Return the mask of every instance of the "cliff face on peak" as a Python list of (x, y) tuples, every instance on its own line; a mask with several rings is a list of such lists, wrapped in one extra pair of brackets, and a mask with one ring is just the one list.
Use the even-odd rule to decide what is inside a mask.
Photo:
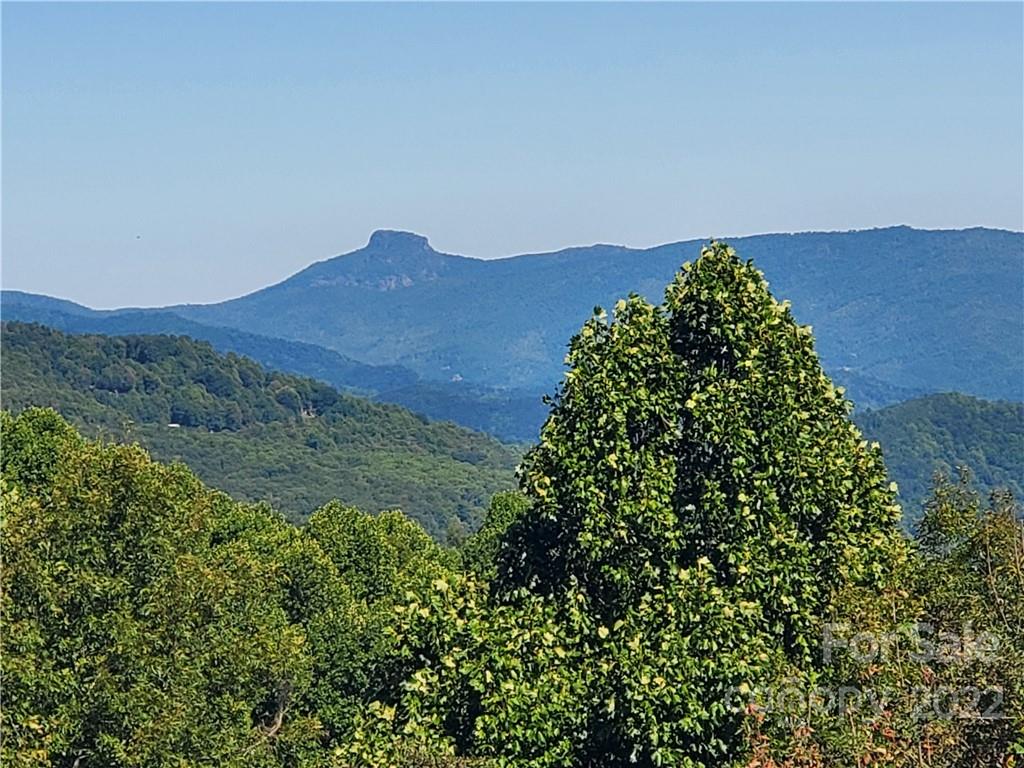
[[(366, 246), (358, 250), (316, 263), (281, 283), (264, 290), (277, 292), (301, 288), (328, 289), (333, 287), (393, 291), (436, 280), (473, 259), (440, 253), (434, 250), (426, 237), (414, 233), (394, 230), (377, 230), (371, 236)], [(265, 291), (261, 291), (251, 296), (258, 296)]]
[(433, 251), (426, 237), (412, 232), (397, 230), (377, 230), (372, 233), (368, 242), (367, 249), (378, 251), (411, 251), (417, 249), (427, 251)]

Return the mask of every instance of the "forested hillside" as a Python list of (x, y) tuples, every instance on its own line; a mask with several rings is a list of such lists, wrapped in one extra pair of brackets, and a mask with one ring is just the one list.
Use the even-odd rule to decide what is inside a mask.
[[(4, 567), (0, 574), (4, 690), (2, 762), (9, 766), (225, 766), (229, 768), (498, 768), (830, 768), (837, 765), (900, 768), (1007, 768), (1024, 752), (1024, 522), (1010, 497), (983, 503), (965, 482), (942, 481), (929, 499), (916, 541), (906, 539), (881, 453), (849, 419), (851, 407), (818, 364), (811, 332), (771, 295), (759, 271), (716, 242), (677, 275), (658, 306), (636, 296), (590, 318), (569, 344), (568, 368), (539, 441), (523, 458), (519, 493), (495, 496), (482, 529), (454, 550), (441, 547), (399, 512), (373, 516), (331, 501), (300, 526), (290, 526), (265, 505), (245, 505), (204, 487), (186, 467), (156, 464), (139, 447), (86, 441), (51, 410), (0, 415)], [(55, 338), (48, 370), (131, 401), (137, 388), (207, 369), (242, 375), (244, 360), (192, 368), (178, 357), (213, 355), (209, 347), (178, 339), (67, 339), (27, 325), (7, 331)], [(243, 423), (265, 412), (275, 425), (338, 414), (340, 400), (293, 379), (263, 372), (234, 417)], [(97, 371), (88, 360), (110, 360), (106, 345), (122, 350), (121, 365)]]
[(171, 336), (69, 336), (38, 325), (3, 323), (2, 407), (17, 412), (29, 406), (52, 406), (88, 434), (140, 441), (160, 460), (182, 459), (206, 482), (241, 499), (265, 500), (299, 520), (330, 499), (338, 498), (369, 511), (400, 508), (436, 536), (475, 527), (491, 494), (512, 486), (518, 452), (485, 435), (444, 423), (431, 423), (399, 407), (374, 403), (340, 392), (321, 382), (266, 370), (244, 357), (217, 354), (208, 344)]
[(39, 323), (68, 333), (115, 335), (179, 335), (207, 342), (221, 353), (234, 353), (253, 359), (266, 368), (318, 379), (340, 390), (403, 406), (436, 421), (451, 421), (473, 430), (486, 432), (506, 442), (528, 442), (536, 439), (546, 414), (540, 391), (484, 386), (464, 381), (427, 381), (407, 367), (396, 365), (371, 365), (359, 362), (325, 347), (195, 322), (170, 311), (97, 311), (66, 301), (15, 291), (3, 291), (2, 296), (2, 315), (5, 320)]
[[(417, 420), (397, 408), (376, 407), (311, 380), (266, 371), (242, 357), (213, 355), (208, 347), (181, 338), (68, 336), (33, 325), (6, 323), (3, 328), (5, 367), (3, 404), (16, 410), (31, 405), (53, 406), (87, 432), (138, 439), (160, 458), (179, 458), (195, 469), (205, 481), (242, 499), (263, 500), (300, 517), (336, 495), (370, 510), (400, 507), (438, 536), (475, 526), (488, 493), (509, 486), (516, 453), (479, 435)], [(908, 527), (919, 518), (935, 472), (952, 474), (961, 466), (969, 467), (982, 494), (1004, 487), (1021, 497), (1024, 480), (1024, 405), (949, 394), (925, 397), (855, 416), (867, 438), (881, 442), (891, 478), (898, 484)], [(420, 383), (406, 393), (416, 404), (430, 398), (429, 411), (457, 420), (465, 401), (448, 399), (447, 390)], [(516, 411), (517, 405), (490, 393), (476, 392), (477, 397), (490, 402), (496, 422), (505, 408)], [(539, 397), (531, 406), (537, 412), (546, 409)]]
[(979, 490), (985, 495), (997, 489), (1008, 489), (1019, 499), (1024, 499), (1024, 403), (992, 402), (954, 393), (933, 395), (857, 415), (856, 420), (867, 436), (881, 443), (890, 475), (899, 483), (900, 495), (909, 519), (919, 518), (925, 498), (930, 494), (933, 474), (955, 475), (960, 466), (969, 469)]

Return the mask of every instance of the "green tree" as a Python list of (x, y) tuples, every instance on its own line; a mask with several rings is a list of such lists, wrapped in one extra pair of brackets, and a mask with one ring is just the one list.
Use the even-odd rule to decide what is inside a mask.
[(772, 681), (790, 669), (814, 669), (822, 622), (836, 594), (852, 585), (878, 595), (905, 549), (897, 525), (899, 513), (877, 446), (869, 445), (849, 421), (850, 406), (819, 368), (809, 328), (796, 325), (787, 307), (773, 299), (761, 274), (722, 243), (714, 243), (667, 288), (665, 305), (656, 308), (636, 296), (618, 303), (612, 323), (600, 310), (571, 342), (566, 377), (537, 445), (522, 462), (521, 483), (532, 505), (508, 527), (499, 550), (494, 598), (480, 598), (472, 582), (445, 585), (426, 606), (410, 607), (409, 620), (431, 624), (408, 629), (408, 654), (428, 660), (404, 691), (378, 707), (409, 734), (444, 747), (530, 765), (725, 765), (741, 758), (748, 748), (741, 713), (731, 695)]
[(29, 410), (15, 420), (3, 413), (3, 567), (0, 600), (3, 618), (3, 763), (13, 765), (177, 766), (182, 764), (256, 766), (278, 764), (278, 753), (314, 744), (320, 732), (316, 719), (289, 711), (293, 701), (309, 684), (311, 665), (301, 629), (290, 621), (275, 584), (276, 562), (264, 558), (244, 539), (223, 536), (224, 525), (241, 511), (224, 495), (206, 490), (185, 467), (155, 465), (139, 448), (86, 443), (52, 411)]
[(496, 566), (501, 556), (501, 550), (507, 530), (520, 520), (530, 506), (530, 500), (524, 495), (517, 492), (496, 493), (492, 498), (481, 528), (466, 539), (460, 549), (463, 569), (488, 582), (496, 576)]
[[(1019, 506), (1008, 493), (994, 492), (989, 504), (984, 504), (972, 486), (969, 473), (962, 469), (956, 483), (937, 475), (934, 491), (926, 506), (919, 530), (922, 558), (918, 588), (923, 600), (923, 617), (938, 637), (944, 633), (962, 640), (960, 653), (934, 664), (937, 682), (961, 701), (938, 702), (948, 708), (967, 704), (970, 709), (946, 722), (944, 746), (947, 764), (973, 768), (996, 764), (1008, 755), (1024, 756), (1024, 523)], [(979, 692), (976, 702), (972, 692)]]

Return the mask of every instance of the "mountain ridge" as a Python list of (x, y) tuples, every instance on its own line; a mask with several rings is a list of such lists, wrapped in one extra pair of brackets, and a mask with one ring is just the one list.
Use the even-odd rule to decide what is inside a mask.
[(82, 302), (35, 291), (5, 288), (1, 293), (41, 298), (54, 302), (61, 302), (96, 313), (115, 313), (129, 311), (147, 311), (216, 306), (243, 299), (285, 282), (314, 268), (359, 254), (379, 242), (387, 240), (389, 235), (402, 235), (413, 241), (422, 241), (433, 254), (471, 262), (493, 263), (540, 257), (554, 257), (582, 251), (603, 250), (638, 253), (660, 249), (706, 243), (712, 240), (730, 242), (760, 238), (843, 235), (873, 233), (904, 232), (935, 234), (964, 233), (993, 233), (1024, 236), (1024, 231), (982, 225), (956, 228), (928, 228), (902, 224), (835, 230), (821, 229), (778, 231), (741, 235), (691, 238), (648, 246), (633, 246), (622, 244), (598, 242), (587, 245), (577, 245), (549, 250), (514, 253), (492, 257), (481, 257), (435, 250), (430, 243), (429, 237), (410, 230), (383, 228), (373, 230), (366, 244), (362, 247), (317, 260), (294, 272), (284, 275), (274, 283), (224, 300), (206, 303), (186, 302), (148, 307), (130, 305), (104, 309), (92, 307)]
[[(188, 318), (321, 345), (369, 363), (397, 363), (411, 368), (427, 379), (442, 380), (456, 375), (481, 384), (551, 389), (561, 375), (565, 343), (596, 305), (609, 306), (630, 291), (656, 298), (682, 262), (696, 258), (702, 241), (693, 239), (640, 250), (613, 246), (581, 247), (491, 261), (433, 253), (413, 268), (382, 267), (365, 248), (316, 265), (261, 291), (217, 304), (175, 308)], [(819, 348), (828, 369), (846, 368), (910, 389), (966, 391), (980, 396), (1020, 398), (1024, 355), (997, 343), (1019, 329), (1024, 235), (991, 229), (925, 231), (903, 227), (829, 234), (761, 235), (730, 240), (745, 256), (752, 257), (780, 295), (792, 299), (800, 321), (818, 327)], [(954, 356), (942, 348), (951, 337), (974, 343)], [(981, 367), (990, 367), (988, 378), (976, 376)]]
[[(551, 393), (561, 378), (566, 339), (576, 332), (595, 305), (608, 306), (631, 291), (656, 299), (681, 263), (696, 257), (703, 240), (685, 240), (644, 249), (604, 244), (487, 259), (436, 252), (424, 236), (399, 230), (377, 230), (362, 248), (317, 262), (264, 289), (216, 304), (96, 311), (108, 315), (169, 312), (208, 328), (229, 328), (264, 337), (314, 345), (371, 366), (400, 366), (434, 386), (460, 381), (498, 390)], [(1024, 400), (1024, 352), (1004, 342), (1020, 335), (1024, 304), (1024, 233), (981, 227), (952, 230), (924, 230), (903, 226), (824, 233), (773, 233), (729, 239), (764, 272), (779, 296), (793, 300), (799, 321), (813, 325), (824, 366), (860, 407), (877, 407), (929, 392), (959, 391), (985, 398)], [(15, 298), (23, 320), (47, 321), (37, 306)]]
[[(225, 300), (203, 304), (190, 302), (149, 309), (180, 309), (219, 306), (257, 295), (307, 274), (328, 267), (353, 265), (362, 258), (370, 263), (389, 252), (393, 254), (395, 245), (407, 244), (412, 251), (424, 251), (427, 255), (463, 263), (490, 265), (539, 258), (555, 259), (584, 253), (612, 254), (616, 255), (637, 254), (675, 248), (697, 247), (712, 240), (738, 242), (764, 238), (783, 238), (809, 236), (828, 236), (902, 232), (928, 234), (971, 233), (994, 233), (1023, 236), (1024, 232), (994, 227), (981, 226), (941, 229), (921, 228), (901, 224), (861, 229), (778, 231), (745, 235), (698, 238), (690, 238), (642, 247), (600, 242), (587, 245), (576, 245), (552, 250), (536, 251), (487, 258), (436, 250), (430, 243), (429, 237), (409, 230), (391, 229), (379, 229), (372, 231), (365, 246), (316, 261), (297, 271), (284, 276), (270, 285)], [(127, 307), (110, 310), (93, 310), (118, 312), (127, 309), (147, 309), (143, 308)]]
[(233, 353), (249, 357), (269, 369), (314, 378), (346, 392), (401, 406), (435, 421), (449, 421), (470, 429), (490, 434), (506, 442), (521, 443), (533, 440), (547, 412), (540, 392), (474, 385), (468, 382), (426, 381), (410, 369), (396, 365), (374, 365), (363, 363), (321, 346), (249, 333), (228, 327), (202, 325), (171, 312), (155, 312), (92, 310), (77, 304), (77, 311), (64, 311), (65, 300), (11, 291), (4, 293), (4, 320), (40, 324), (68, 334), (82, 335), (101, 334), (112, 336), (158, 334), (184, 337), (209, 343), (221, 354)]

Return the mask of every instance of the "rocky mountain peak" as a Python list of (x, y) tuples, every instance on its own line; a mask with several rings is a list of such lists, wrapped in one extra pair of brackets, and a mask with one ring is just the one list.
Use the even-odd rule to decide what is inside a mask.
[(368, 242), (367, 249), (378, 251), (399, 251), (403, 252), (432, 251), (427, 238), (415, 233), (397, 230), (377, 230), (372, 233)]

